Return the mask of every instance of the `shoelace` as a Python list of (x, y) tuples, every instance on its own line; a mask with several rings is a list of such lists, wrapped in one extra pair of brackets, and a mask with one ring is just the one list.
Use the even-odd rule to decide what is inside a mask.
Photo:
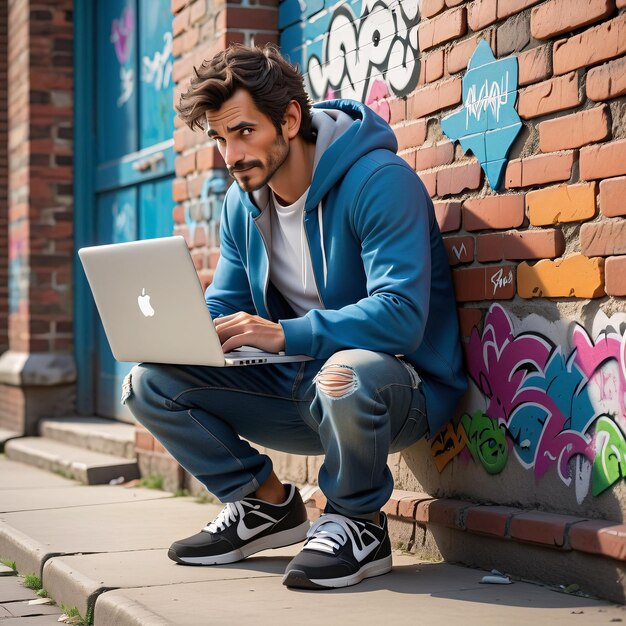
[(305, 549), (333, 553), (347, 543), (349, 530), (352, 530), (355, 535), (359, 536), (360, 531), (356, 523), (342, 516), (333, 514), (325, 514), (312, 524), (307, 534), (307, 541), (305, 545)]
[(226, 504), (226, 505), (214, 520), (205, 526), (202, 530), (202, 532), (216, 533), (216, 532), (221, 531), (228, 527), (239, 518), (245, 516), (244, 505), (253, 510), (258, 509), (259, 505), (254, 505), (244, 500), (235, 502)]

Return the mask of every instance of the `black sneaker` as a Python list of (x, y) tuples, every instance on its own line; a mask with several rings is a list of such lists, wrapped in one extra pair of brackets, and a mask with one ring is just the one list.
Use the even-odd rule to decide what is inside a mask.
[(282, 504), (276, 505), (251, 497), (232, 503), (228, 503), (216, 518), (197, 534), (173, 543), (168, 552), (169, 558), (181, 564), (194, 565), (211, 565), (233, 563), (265, 549), (282, 547), (303, 541), (306, 537), (310, 524), (307, 517), (307, 512), (297, 488), (293, 485), (285, 485), (287, 500)]
[(381, 525), (336, 514), (324, 514), (312, 525), (306, 542), (302, 550), (288, 565), (282, 583), (289, 587), (312, 589), (344, 587), (354, 585), (367, 578), (384, 574), (390, 571), (392, 567), (391, 549), (385, 513), (381, 513)]

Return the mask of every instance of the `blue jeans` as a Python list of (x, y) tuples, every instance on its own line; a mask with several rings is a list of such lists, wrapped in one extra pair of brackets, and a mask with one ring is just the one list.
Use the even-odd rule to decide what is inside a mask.
[(303, 455), (326, 455), (317, 480), (328, 501), (328, 509), (349, 516), (364, 516), (380, 509), (392, 494), (393, 480), (387, 464), (388, 453), (400, 450), (420, 439), (427, 431), (426, 409), (419, 378), (412, 367), (394, 356), (363, 350), (344, 350), (325, 361), (223, 368), (150, 364), (141, 364), (134, 367), (127, 380), (123, 399), (139, 422), (146, 427), (179, 463), (223, 502), (237, 501), (254, 492), (272, 474), (271, 458), (255, 450), (247, 441), (276, 450)]

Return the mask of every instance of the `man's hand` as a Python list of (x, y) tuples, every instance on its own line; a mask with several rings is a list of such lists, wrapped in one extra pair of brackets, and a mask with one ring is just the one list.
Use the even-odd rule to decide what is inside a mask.
[(285, 338), (281, 325), (247, 313), (240, 312), (230, 315), (216, 318), (214, 322), (224, 352), (228, 352), (245, 345), (255, 347), (265, 351), (277, 353), (285, 349)]

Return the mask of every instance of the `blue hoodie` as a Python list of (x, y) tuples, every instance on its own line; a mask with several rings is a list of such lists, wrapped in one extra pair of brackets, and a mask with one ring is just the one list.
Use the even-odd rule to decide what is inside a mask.
[(326, 360), (339, 350), (357, 348), (405, 356), (421, 377), (431, 437), (453, 417), (457, 402), (467, 384), (462, 362), (455, 300), (447, 258), (431, 200), (418, 176), (397, 153), (397, 139), (387, 123), (368, 107), (356, 101), (336, 100), (316, 104), (314, 109), (341, 110), (353, 119), (345, 131), (326, 148), (315, 169), (304, 210), (304, 225), (319, 296), (323, 306), (298, 318), (269, 281), (269, 254), (257, 222), (262, 214), (257, 191), (249, 195), (233, 184), (227, 192), (221, 218), (221, 257), (205, 297), (212, 317), (245, 311), (280, 323), (284, 331), (287, 355), (302, 354)]

